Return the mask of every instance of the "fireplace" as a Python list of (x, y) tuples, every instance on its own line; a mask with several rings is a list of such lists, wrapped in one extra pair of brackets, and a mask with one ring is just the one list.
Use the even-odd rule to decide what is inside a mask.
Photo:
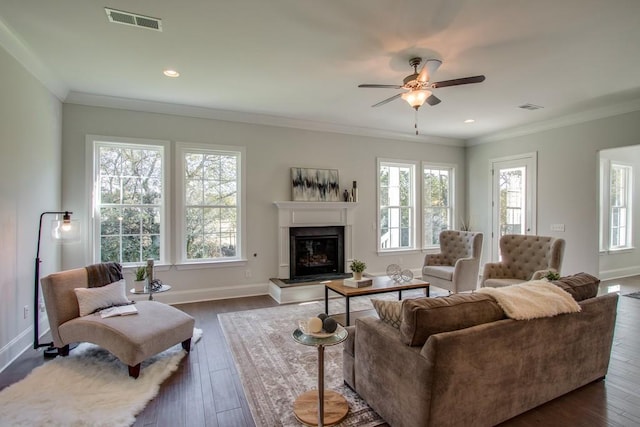
[(290, 257), (289, 263), (290, 269), (289, 277), (294, 280), (305, 279), (319, 279), (344, 274), (344, 226), (318, 226), (314, 227), (291, 227), (289, 231), (290, 237), (289, 241)]

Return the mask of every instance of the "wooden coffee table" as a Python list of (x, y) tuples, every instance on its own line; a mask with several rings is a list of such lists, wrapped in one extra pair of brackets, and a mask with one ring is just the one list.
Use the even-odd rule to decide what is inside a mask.
[(342, 280), (336, 280), (325, 282), (325, 313), (329, 314), (328, 300), (329, 290), (337, 293), (346, 298), (345, 326), (350, 325), (350, 298), (358, 296), (368, 295), (398, 291), (398, 299), (402, 300), (402, 290), (421, 289), (425, 289), (425, 295), (429, 297), (429, 283), (419, 279), (413, 279), (408, 282), (396, 282), (386, 276), (377, 276), (372, 278), (373, 282), (371, 286), (356, 288), (348, 287), (344, 286)]

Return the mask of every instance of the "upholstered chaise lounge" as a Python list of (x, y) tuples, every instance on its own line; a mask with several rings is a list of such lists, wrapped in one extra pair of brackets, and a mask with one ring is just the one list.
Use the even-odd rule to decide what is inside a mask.
[(139, 314), (104, 318), (97, 313), (80, 316), (79, 305), (74, 288), (88, 288), (89, 276), (87, 268), (79, 268), (49, 275), (41, 280), (43, 293), (54, 346), (58, 348), (61, 355), (65, 356), (69, 354), (69, 344), (77, 342), (89, 342), (100, 346), (107, 350), (128, 366), (130, 376), (137, 378), (140, 372), (140, 365), (142, 361), (180, 342), (183, 348), (189, 352), (195, 322), (192, 317), (178, 309), (156, 301), (138, 301), (135, 305)]

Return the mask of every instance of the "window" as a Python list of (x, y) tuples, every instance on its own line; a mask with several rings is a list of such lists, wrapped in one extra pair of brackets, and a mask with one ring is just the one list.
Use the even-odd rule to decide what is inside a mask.
[(423, 202), (422, 206), (423, 214), (423, 248), (439, 247), (439, 235), (441, 231), (454, 228), (454, 168), (450, 166), (443, 166), (423, 164), (422, 183), (423, 181)]
[(632, 248), (631, 234), (632, 224), (631, 208), (632, 204), (632, 166), (624, 165), (605, 158), (601, 158), (601, 192), (600, 197), (601, 227), (600, 246), (603, 251), (627, 249)]
[(99, 262), (115, 261), (127, 265), (139, 264), (151, 259), (163, 263), (165, 256), (165, 234), (164, 230), (165, 218), (164, 212), (165, 206), (165, 145), (155, 143), (94, 141), (94, 229), (94, 261)]
[(209, 261), (232, 261), (241, 259), (242, 249), (241, 233), (242, 229), (242, 166), (243, 152), (236, 147), (228, 147), (204, 145), (177, 144), (178, 166), (181, 211), (179, 217), (181, 218), (180, 237), (180, 261), (189, 263)]
[(630, 237), (631, 221), (630, 211), (631, 205), (631, 176), (632, 168), (628, 166), (612, 163), (610, 170), (610, 211), (609, 222), (610, 226), (609, 245), (609, 249), (619, 249), (631, 247)]
[(415, 249), (415, 178), (416, 166), (414, 162), (388, 161), (379, 159), (378, 163), (379, 231), (379, 250), (383, 251), (407, 249)]

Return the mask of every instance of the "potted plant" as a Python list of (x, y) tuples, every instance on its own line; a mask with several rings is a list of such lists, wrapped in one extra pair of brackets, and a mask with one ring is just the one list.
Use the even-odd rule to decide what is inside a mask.
[(366, 268), (366, 263), (363, 262), (356, 259), (355, 259), (351, 262), (350, 267), (351, 271), (353, 272), (353, 276), (355, 280), (361, 280), (362, 278), (362, 274)]
[(144, 266), (139, 266), (135, 271), (135, 275), (134, 286), (135, 292), (143, 292), (145, 291), (146, 283), (146, 267)]

